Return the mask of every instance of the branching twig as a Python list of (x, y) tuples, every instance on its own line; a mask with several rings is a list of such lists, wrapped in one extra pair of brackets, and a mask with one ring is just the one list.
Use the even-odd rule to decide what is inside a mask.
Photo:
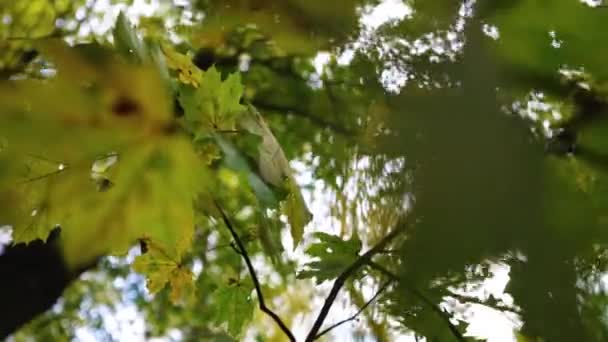
[(395, 281), (399, 281), (404, 287), (406, 289), (437, 313), (441, 319), (445, 322), (451, 332), (458, 341), (464, 342), (465, 339), (457, 328), (452, 323), (448, 314), (437, 305), (429, 299), (422, 293), (417, 289), (411, 286), (407, 285), (407, 282), (402, 278), (380, 265), (370, 260), (368, 262), (369, 266), (385, 275), (390, 279)]
[(224, 223), (229, 230), (245, 262), (253, 282), (257, 295), (260, 309), (265, 313), (272, 318), (289, 339), (290, 341), (295, 342), (296, 340), (293, 334), (277, 314), (268, 308), (265, 304), (264, 298), (256, 272), (248, 255), (244, 245), (240, 238), (234, 229), (230, 221), (225, 213), (218, 203), (214, 201), (216, 206), (221, 214)]
[(371, 303), (375, 301), (375, 300), (394, 280), (389, 280), (382, 285), (378, 291), (374, 294), (372, 298), (365, 303), (355, 314), (348, 318), (338, 322), (334, 324), (320, 332), (314, 338), (317, 339), (324, 335), (335, 328), (343, 324), (353, 320), (357, 318)]
[(323, 323), (329, 312), (340, 290), (348, 278), (370, 261), (373, 256), (381, 251), (407, 227), (404, 223), (399, 223), (395, 229), (390, 232), (379, 242), (372, 248), (362, 255), (356, 260), (344, 271), (338, 276), (334, 282), (329, 294), (326, 298), (322, 307), (306, 338), (305, 342), (311, 342), (315, 340)]

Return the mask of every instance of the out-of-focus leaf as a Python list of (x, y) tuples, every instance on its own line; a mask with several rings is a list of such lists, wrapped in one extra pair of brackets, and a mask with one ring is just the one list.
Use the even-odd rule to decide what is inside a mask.
[(196, 88), (200, 85), (203, 76), (203, 72), (193, 64), (191, 57), (180, 53), (167, 44), (162, 44), (161, 48), (166, 58), (166, 63), (169, 68), (177, 71), (180, 82)]
[(212, 294), (215, 301), (216, 311), (215, 319), (218, 324), (227, 324), (227, 332), (232, 336), (236, 338), (240, 335), (245, 324), (252, 319), (254, 306), (255, 305), (251, 294), (252, 289), (244, 284), (237, 283), (221, 286)]
[(497, 27), (500, 33), (500, 37), (494, 46), (500, 55), (500, 59), (518, 70), (517, 75), (524, 77), (531, 75), (536, 75), (542, 78), (556, 78), (558, 69), (564, 66), (575, 68), (583, 67), (587, 71), (600, 79), (605, 80), (608, 75), (604, 57), (608, 51), (605, 45), (596, 43), (608, 39), (606, 30), (599, 29), (608, 20), (608, 13), (603, 9), (590, 7), (581, 1), (518, 1), (509, 6), (495, 11), (495, 15), (487, 20)]
[(145, 46), (138, 36), (133, 27), (122, 11), (118, 16), (113, 32), (114, 43), (118, 51), (128, 56), (132, 56), (133, 60), (139, 62), (147, 61), (148, 53)]
[(337, 236), (321, 232), (317, 232), (313, 235), (321, 241), (312, 245), (306, 250), (307, 254), (319, 260), (310, 262), (304, 265), (304, 270), (298, 273), (297, 279), (315, 278), (317, 284), (330, 280), (336, 277), (342, 272), (353, 262), (359, 257), (359, 253), (361, 249), (361, 241), (355, 236), (348, 240), (344, 240)]
[(100, 225), (84, 231), (77, 228), (87, 225), (85, 221), (78, 220), (66, 228), (65, 245), (66, 259), (74, 261), (92, 252), (102, 253), (112, 251), (119, 253), (135, 239), (144, 237), (153, 239), (178, 259), (190, 249), (194, 228), (193, 201), (203, 182), (201, 177), (204, 173), (202, 166), (187, 141), (168, 141), (162, 146), (146, 146), (125, 154), (116, 167), (116, 175), (110, 180), (116, 185), (105, 193), (95, 193), (80, 199), (81, 205), (88, 215), (78, 217)]
[(49, 59), (61, 73), (61, 77), (67, 80), (82, 84), (89, 82), (97, 82), (102, 75), (99, 72), (98, 68), (104, 65), (114, 62), (114, 56), (109, 54), (109, 51), (96, 44), (83, 44), (76, 47), (72, 47), (68, 45), (63, 41), (59, 39), (45, 39), (40, 41), (36, 42), (35, 46), (39, 49), (44, 57)]
[(214, 46), (221, 42), (223, 33), (245, 24), (254, 24), (276, 41), (279, 47), (289, 52), (298, 53), (311, 53), (316, 49), (326, 46), (331, 42), (343, 41), (357, 29), (357, 17), (358, 1), (348, 0), (339, 0), (332, 2), (294, 0), (278, 1), (267, 0), (261, 1), (254, 0), (238, 1), (232, 0), (228, 1), (210, 1), (206, 10), (208, 17), (194, 39), (201, 45)]
[[(150, 237), (179, 256), (189, 249), (194, 227), (192, 201), (203, 182), (204, 167), (189, 142), (176, 135), (166, 134), (174, 123), (167, 90), (154, 67), (123, 64), (110, 56), (109, 60), (93, 61), (67, 47), (53, 43), (50, 57), (58, 67), (57, 78), (47, 81), (23, 81), (0, 85), (0, 106), (6, 110), (1, 119), (0, 134), (10, 146), (0, 159), (13, 160), (1, 174), (0, 192), (10, 205), (2, 211), (2, 222), (13, 226), (17, 242), (28, 242), (37, 238), (45, 239), (49, 231), (58, 224), (63, 228), (62, 243), (67, 264), (74, 266), (104, 254), (125, 252), (136, 238)], [(55, 163), (47, 163), (46, 170), (21, 161), (30, 152)], [(98, 158), (107, 157), (112, 152), (118, 160), (107, 175)], [(83, 86), (69, 70), (70, 64), (89, 73)], [(70, 101), (65, 101), (65, 93), (70, 93)], [(106, 68), (98, 69), (101, 62)], [(17, 213), (5, 216), (4, 212)]]

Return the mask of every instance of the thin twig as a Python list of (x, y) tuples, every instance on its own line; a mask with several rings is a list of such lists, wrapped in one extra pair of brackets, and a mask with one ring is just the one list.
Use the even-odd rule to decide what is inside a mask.
[(482, 305), (495, 310), (506, 312), (510, 312), (516, 314), (521, 314), (517, 308), (512, 308), (498, 305), (494, 305), (485, 301), (475, 297), (470, 297), (452, 292), (446, 295), (446, 296), (454, 299), (455, 300), (465, 304), (473, 304)]
[(373, 256), (382, 250), (394, 239), (401, 233), (404, 231), (407, 226), (405, 223), (399, 223), (395, 229), (390, 232), (372, 248), (363, 254), (338, 276), (334, 282), (329, 294), (326, 298), (322, 307), (305, 340), (307, 342), (311, 342), (315, 340), (329, 312), (339, 292), (348, 278), (359, 270), (363, 266), (369, 262)]
[(382, 273), (390, 279), (398, 282), (404, 286), (404, 288), (420, 299), (424, 303), (429, 306), (429, 308), (439, 315), (439, 316), (446, 324), (454, 336), (458, 341), (465, 342), (465, 339), (457, 328), (452, 323), (448, 314), (437, 305), (429, 299), (422, 293), (417, 289), (413, 287), (408, 285), (406, 281), (401, 277), (395, 274), (384, 267), (370, 260), (368, 263), (369, 266), (377, 270)]
[(383, 284), (370, 300), (367, 301), (355, 314), (348, 318), (338, 322), (334, 324), (320, 332), (314, 337), (317, 339), (324, 335), (335, 328), (343, 324), (353, 320), (357, 318), (371, 303), (375, 301), (375, 299), (394, 281), (391, 279)]
[(238, 247), (245, 262), (253, 282), (257, 295), (260, 309), (274, 320), (275, 322), (289, 339), (290, 341), (295, 342), (296, 340), (293, 334), (280, 317), (266, 306), (264, 298), (256, 272), (248, 255), (244, 245), (240, 238), (234, 229), (228, 217), (218, 203), (214, 200), (215, 204), (222, 216), (223, 221), (229, 230)]
[(311, 114), (307, 112), (300, 111), (294, 108), (287, 106), (283, 106), (270, 103), (263, 102), (258, 100), (252, 102), (253, 105), (261, 110), (271, 111), (278, 112), (285, 112), (292, 115), (307, 119), (316, 126), (328, 128), (334, 132), (342, 135), (347, 137), (355, 135), (355, 132), (339, 124), (329, 121), (324, 118)]

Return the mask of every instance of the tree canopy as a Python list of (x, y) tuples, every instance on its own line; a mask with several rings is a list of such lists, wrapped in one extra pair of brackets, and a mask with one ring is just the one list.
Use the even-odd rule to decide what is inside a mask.
[(16, 341), (45, 340), (290, 341), (603, 341), (608, 340), (608, 123), (607, 10), (602, 2), (570, 0), (463, 1), (397, 0), (35, 0), (0, 2), (0, 242), (0, 337)]

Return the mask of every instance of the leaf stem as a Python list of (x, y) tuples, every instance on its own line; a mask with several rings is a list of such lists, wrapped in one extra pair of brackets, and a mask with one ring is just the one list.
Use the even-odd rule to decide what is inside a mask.
[(274, 320), (275, 322), (289, 339), (290, 341), (295, 342), (296, 340), (293, 334), (280, 317), (266, 306), (264, 298), (258, 278), (255, 270), (250, 259), (243, 243), (233, 227), (229, 219), (217, 201), (213, 200), (215, 204), (222, 216), (223, 221), (229, 230), (245, 262), (253, 282), (257, 295), (260, 309)]

